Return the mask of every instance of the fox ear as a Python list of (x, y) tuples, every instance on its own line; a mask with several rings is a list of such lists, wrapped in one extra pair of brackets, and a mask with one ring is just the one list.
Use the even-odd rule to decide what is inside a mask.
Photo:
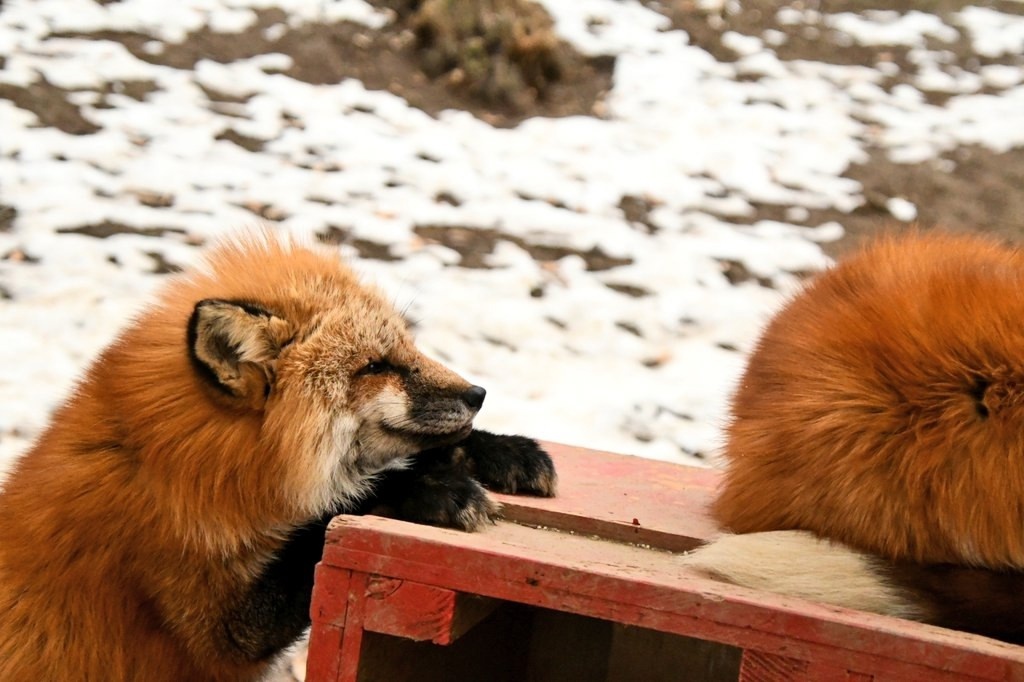
[(281, 349), (291, 337), (291, 327), (288, 322), (257, 306), (244, 302), (208, 299), (196, 304), (188, 324), (188, 342), (190, 355), (198, 371), (209, 381), (236, 402), (258, 409), (263, 406), (273, 387), (276, 377), (276, 362)]

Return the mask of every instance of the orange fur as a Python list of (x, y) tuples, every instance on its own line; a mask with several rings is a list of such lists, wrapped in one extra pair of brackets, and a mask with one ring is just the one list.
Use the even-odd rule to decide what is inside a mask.
[(918, 234), (882, 240), (816, 278), (771, 321), (758, 344), (735, 395), (726, 448), (727, 470), (713, 513), (725, 528), (740, 533), (799, 528), (888, 559), (996, 568), (1024, 568), (1024, 429), (1024, 258), (1019, 251), (980, 237)]
[[(33, 448), (19, 460), (0, 492), (0, 680), (144, 680), (148, 682), (258, 679), (269, 663), (244, 661), (225, 647), (220, 618), (280, 545), (283, 532), (349, 498), (357, 498), (374, 473), (417, 451), (416, 445), (376, 426), (395, 409), (388, 376), (355, 377), (358, 368), (379, 356), (413, 368), (432, 384), (463, 389), (470, 384), (417, 351), (401, 318), (377, 292), (365, 286), (332, 255), (275, 241), (266, 235), (219, 246), (198, 271), (174, 278), (159, 297), (98, 359)], [(249, 360), (238, 367), (238, 399), (213, 389), (196, 374), (186, 347), (186, 327), (197, 301), (210, 298), (249, 301), (273, 311)]]

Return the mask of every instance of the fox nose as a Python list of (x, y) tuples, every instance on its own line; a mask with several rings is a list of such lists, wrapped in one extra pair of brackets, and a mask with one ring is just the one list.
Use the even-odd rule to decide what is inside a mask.
[(461, 395), (463, 400), (471, 409), (480, 409), (484, 401), (486, 395), (486, 391), (483, 387), (477, 386), (472, 386)]

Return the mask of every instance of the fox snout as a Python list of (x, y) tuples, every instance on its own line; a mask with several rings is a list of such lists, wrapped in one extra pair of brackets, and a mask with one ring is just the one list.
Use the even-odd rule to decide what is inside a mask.
[(407, 418), (406, 425), (411, 431), (426, 435), (453, 434), (468, 430), (484, 402), (487, 390), (474, 384), (467, 387), (440, 387), (425, 381), (419, 381), (412, 378), (404, 383), (405, 394), (408, 398)]

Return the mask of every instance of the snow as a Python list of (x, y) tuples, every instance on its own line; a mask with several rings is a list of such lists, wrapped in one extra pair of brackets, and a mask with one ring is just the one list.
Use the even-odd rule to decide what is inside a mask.
[(1004, 54), (1018, 54), (1024, 51), (1024, 17), (1011, 16), (988, 7), (976, 6), (968, 6), (959, 12), (958, 21), (968, 31), (974, 51), (982, 57), (997, 57)]
[[(941, 47), (965, 30), (979, 55), (1021, 50), (1021, 21), (986, 8), (967, 7), (953, 27), (922, 13), (868, 12), (862, 16), (779, 9), (779, 24), (825, 26), (856, 41), (911, 46), (921, 63), (935, 65), (919, 82), (886, 89), (883, 68), (779, 60), (780, 32), (757, 38), (727, 33), (739, 61), (718, 62), (660, 15), (631, 0), (544, 0), (562, 36), (587, 54), (619, 56), (603, 116), (529, 120), (512, 129), (498, 129), (457, 110), (432, 118), (390, 93), (370, 91), (357, 81), (312, 86), (279, 73), (289, 65), (285, 55), (262, 55), (225, 64), (202, 60), (190, 71), (150, 64), (115, 42), (46, 37), (52, 32), (116, 30), (149, 34), (152, 54), (203, 26), (234, 33), (252, 26), (257, 8), (283, 7), (291, 25), (344, 18), (379, 27), (389, 17), (358, 0), (126, 0), (101, 6), (91, 0), (22, 0), (0, 11), (0, 82), (24, 86), (43, 79), (68, 89), (100, 89), (119, 81), (151, 80), (157, 88), (141, 101), (112, 93), (101, 108), (95, 95), (82, 90), (73, 99), (100, 132), (77, 136), (39, 125), (34, 115), (0, 99), (0, 203), (18, 210), (14, 228), (0, 237), (0, 283), (11, 299), (0, 300), (0, 461), (23, 450), (87, 364), (162, 282), (151, 253), (180, 266), (195, 261), (198, 243), (255, 224), (254, 207), (273, 206), (277, 229), (306, 237), (334, 226), (388, 248), (397, 262), (365, 260), (344, 249), (367, 280), (380, 284), (417, 321), (421, 346), (490, 391), (478, 426), (679, 462), (712, 461), (727, 413), (727, 400), (762, 325), (799, 286), (798, 274), (828, 267), (820, 244), (843, 234), (836, 222), (810, 228), (773, 222), (740, 225), (757, 202), (787, 206), (790, 219), (801, 222), (815, 209), (852, 210), (864, 202), (861, 185), (841, 175), (877, 145), (898, 161), (930, 160), (962, 144), (979, 144), (998, 151), (1024, 146), (1024, 105), (1024, 75), (1018, 67), (986, 65), (979, 76), (946, 69)], [(415, 228), (430, 225), (492, 230), (506, 236), (485, 259), (492, 269), (458, 268), (458, 253), (423, 239)], [(630, 262), (607, 270), (590, 270), (579, 255), (541, 264), (515, 243), (600, 252)], [(120, 235), (103, 240), (59, 231), (105, 222), (165, 230), (162, 236)], [(650, 227), (628, 223), (618, 205), (628, 196), (650, 205)], [(228, 129), (265, 142), (262, 152), (250, 152), (217, 137)], [(897, 197), (887, 207), (898, 220), (912, 220), (917, 208)], [(730, 263), (739, 263), (752, 277), (733, 284), (725, 274)], [(248, 101), (210, 103), (200, 86)], [(930, 104), (921, 88), (953, 93), (943, 105)], [(145, 206), (144, 196), (172, 196), (170, 207)]]
[(917, 216), (917, 209), (914, 204), (901, 197), (892, 197), (886, 201), (886, 208), (895, 219), (904, 222), (912, 222)]
[(953, 27), (946, 25), (938, 16), (914, 10), (901, 14), (895, 11), (884, 10), (868, 10), (863, 15), (844, 12), (826, 17), (825, 23), (832, 28), (849, 35), (860, 45), (888, 45), (924, 46), (929, 37), (946, 43), (955, 41), (959, 32)]

